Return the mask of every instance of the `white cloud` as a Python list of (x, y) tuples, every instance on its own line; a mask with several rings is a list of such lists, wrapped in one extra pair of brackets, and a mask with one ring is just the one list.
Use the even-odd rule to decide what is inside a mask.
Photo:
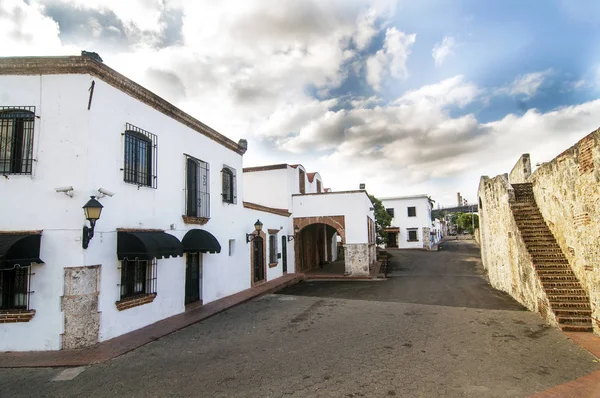
[(367, 59), (366, 64), (366, 80), (375, 90), (379, 90), (384, 79), (389, 75), (395, 78), (406, 78), (408, 75), (406, 64), (407, 59), (416, 40), (416, 34), (407, 34), (398, 30), (394, 27), (386, 29), (386, 35), (383, 46), (377, 53)]
[(446, 58), (450, 55), (454, 53), (453, 50), (457, 45), (456, 41), (453, 37), (449, 36), (445, 36), (441, 43), (436, 43), (432, 51), (432, 57), (434, 58), (436, 66), (441, 66)]
[(552, 69), (547, 69), (547, 70), (530, 73), (519, 76), (510, 84), (497, 90), (497, 94), (523, 95), (529, 98), (534, 97), (540, 87), (549, 76), (553, 73)]

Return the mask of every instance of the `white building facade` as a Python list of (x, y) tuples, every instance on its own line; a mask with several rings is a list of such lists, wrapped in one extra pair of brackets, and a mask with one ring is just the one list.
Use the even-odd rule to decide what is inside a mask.
[[(122, 335), (179, 313), (192, 306), (208, 303), (278, 277), (295, 269), (293, 246), (282, 253), (283, 240), (294, 234), (289, 212), (281, 212), (268, 208), (248, 208), (243, 202), (242, 156), (247, 148), (244, 140), (235, 143), (93, 58), (79, 57), (0, 58), (0, 176), (1, 202), (0, 219), (0, 351), (53, 350), (84, 347)], [(97, 200), (104, 206), (88, 243), (89, 231), (82, 207)], [(261, 219), (264, 229), (258, 234), (253, 224)]]
[(380, 199), (387, 212), (392, 216), (392, 221), (390, 227), (386, 229), (388, 241), (386, 247), (390, 248), (411, 249), (430, 249), (441, 239), (440, 226), (436, 227), (431, 216), (432, 208), (427, 194), (422, 195), (405, 196), (382, 198)]
[(291, 213), (287, 228), (295, 231), (293, 247), (296, 267), (294, 272), (310, 272), (338, 259), (338, 243), (343, 248), (341, 252), (345, 262), (345, 276), (368, 276), (375, 259), (375, 228), (373, 208), (370, 200), (365, 190), (337, 192), (324, 188), (322, 179), (319, 173), (306, 171), (302, 165), (277, 164), (265, 166), (244, 168), (244, 199), (249, 202), (271, 207), (277, 210)]

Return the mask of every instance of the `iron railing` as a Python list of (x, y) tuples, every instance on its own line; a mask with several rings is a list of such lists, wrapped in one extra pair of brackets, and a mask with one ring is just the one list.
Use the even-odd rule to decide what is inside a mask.
[(125, 133), (123, 133), (125, 141), (124, 150), (124, 181), (130, 183), (140, 186), (145, 186), (157, 188), (157, 136), (149, 132), (127, 123)]
[(156, 259), (148, 260), (141, 260), (137, 259), (133, 260), (125, 259), (122, 261), (121, 272), (120, 296), (123, 299), (148, 294), (156, 293), (157, 278)]
[(186, 201), (186, 216), (197, 217), (210, 218), (210, 194), (209, 190), (210, 184), (210, 174), (209, 164), (203, 161), (187, 156)]
[(17, 174), (32, 174), (35, 115), (35, 106), (14, 107), (12, 106), (0, 106), (0, 175)]
[(14, 268), (0, 271), (0, 310), (24, 310), (29, 309), (30, 299), (30, 290), (29, 290), (31, 275), (30, 267), (16, 267)]

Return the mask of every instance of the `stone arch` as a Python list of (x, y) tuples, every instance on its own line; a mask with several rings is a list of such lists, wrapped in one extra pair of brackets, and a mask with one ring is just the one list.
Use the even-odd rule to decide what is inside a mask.
[[(327, 250), (326, 246), (332, 242), (329, 236), (322, 241), (323, 233), (328, 236), (327, 227), (334, 230), (342, 238), (342, 244), (346, 244), (345, 225), (345, 220), (344, 216), (316, 216), (314, 217), (306, 217), (294, 218), (294, 228), (298, 231), (295, 235), (294, 244), (296, 272), (302, 272), (310, 270), (314, 265), (314, 261), (308, 260), (315, 256), (325, 262), (331, 258), (331, 250)], [(319, 226), (325, 227), (320, 233)]]
[(342, 216), (326, 216), (304, 217), (294, 218), (294, 229), (298, 228), (298, 234), (306, 227), (310, 225), (317, 224), (325, 224), (333, 227), (342, 238), (342, 243), (345, 244), (346, 242), (345, 227), (345, 218), (342, 214)]

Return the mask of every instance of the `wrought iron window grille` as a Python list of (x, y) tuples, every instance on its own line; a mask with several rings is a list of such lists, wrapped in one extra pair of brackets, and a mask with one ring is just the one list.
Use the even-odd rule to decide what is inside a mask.
[(126, 130), (122, 134), (124, 137), (124, 165), (123, 169), (125, 182), (137, 185), (139, 187), (145, 186), (157, 189), (157, 146), (158, 137), (154, 134), (130, 124), (126, 122)]
[(0, 175), (32, 175), (33, 157), (35, 117), (35, 106), (0, 106)]

